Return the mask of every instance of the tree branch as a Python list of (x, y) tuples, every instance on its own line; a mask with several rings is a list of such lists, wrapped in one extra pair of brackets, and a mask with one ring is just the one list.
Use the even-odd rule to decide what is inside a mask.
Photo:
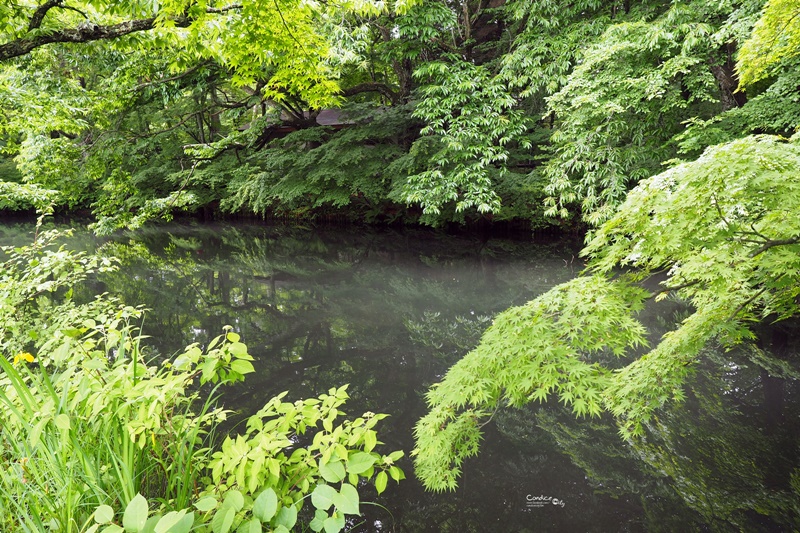
[[(73, 28), (63, 28), (52, 32), (46, 35), (38, 35), (31, 37), (22, 37), (0, 45), (0, 62), (25, 55), (37, 48), (50, 44), (61, 43), (81, 43), (113, 39), (137, 32), (148, 31), (155, 27), (157, 17), (152, 17), (141, 19), (131, 20), (116, 24), (100, 25), (86, 21)], [(47, 12), (54, 7), (61, 7), (62, 0), (48, 0), (35, 11), (29, 23), (29, 31), (39, 28)], [(232, 4), (221, 8), (207, 8), (206, 12), (212, 14), (221, 14), (241, 8), (241, 4)], [(192, 21), (189, 17), (179, 16), (172, 19), (176, 27), (188, 27)]]
[(222, 14), (233, 10), (240, 9), (243, 7), (241, 3), (231, 4), (227, 6), (219, 8), (215, 8), (211, 7), (206, 8), (206, 12), (210, 14)]
[(63, 0), (49, 0), (37, 8), (30, 20), (28, 27), (29, 32), (39, 28), (49, 10), (62, 4)]
[(769, 249), (773, 247), (779, 246), (796, 244), (800, 242), (800, 237), (794, 237), (796, 238), (791, 238), (779, 240), (771, 240), (765, 243), (760, 247), (752, 252), (751, 251), (750, 257), (753, 258), (759, 255)]
[[(156, 17), (134, 20), (112, 25), (100, 25), (89, 23), (82, 23), (74, 28), (67, 28), (55, 31), (49, 34), (32, 37), (25, 37), (0, 45), (0, 61), (6, 60), (26, 55), (35, 49), (49, 44), (60, 43), (82, 43), (116, 38), (136, 32), (147, 31), (154, 28)], [(176, 25), (183, 27), (188, 26), (189, 20), (183, 17), (176, 20)]]
[(147, 87), (155, 85), (179, 80), (191, 74), (199, 69), (213, 63), (210, 61), (204, 61), (192, 67), (181, 73), (174, 76), (155, 80), (142, 83), (133, 88), (134, 91), (138, 91)]
[(672, 286), (666, 286), (662, 289), (655, 292), (648, 298), (652, 299), (661, 294), (676, 291), (696, 285), (702, 283), (702, 280), (693, 280), (678, 285)]
[(391, 89), (388, 85), (376, 82), (365, 82), (341, 91), (341, 94), (346, 97), (351, 96), (365, 92), (377, 92), (388, 98), (392, 103), (396, 103), (399, 97), (397, 93)]

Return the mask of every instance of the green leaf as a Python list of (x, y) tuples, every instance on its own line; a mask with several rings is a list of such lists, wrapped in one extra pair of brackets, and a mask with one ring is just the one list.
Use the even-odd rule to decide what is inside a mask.
[(82, 330), (75, 328), (64, 328), (62, 331), (65, 335), (72, 338), (76, 338), (82, 335)]
[(388, 474), (384, 471), (380, 471), (377, 475), (375, 479), (375, 485), (378, 495), (385, 491), (388, 481)]
[(240, 335), (234, 332), (228, 332), (226, 336), (226, 339), (232, 343), (238, 343), (240, 339)]
[(232, 508), (237, 512), (243, 508), (244, 504), (244, 498), (240, 491), (236, 490), (231, 490), (226, 493), (223, 503), (223, 506), (228, 506)]
[(218, 502), (216, 498), (212, 496), (202, 498), (193, 505), (201, 512), (207, 512), (212, 510), (216, 508)]
[(314, 518), (309, 524), (310, 530), (317, 532), (321, 531), (324, 527), (324, 521), (328, 518), (328, 514), (324, 511), (318, 508), (315, 513)]
[(141, 494), (137, 494), (129, 503), (125, 510), (122, 521), (125, 531), (132, 533), (138, 533), (142, 531), (147, 520), (149, 510), (147, 500)]
[(239, 358), (252, 360), (252, 357), (249, 356), (247, 352), (247, 348), (245, 344), (236, 342), (230, 345), (228, 349), (230, 353)]
[(343, 513), (356, 515), (360, 514), (359, 505), (360, 499), (356, 488), (346, 482), (342, 486), (340, 491), (334, 495), (333, 502), (337, 509)]
[(346, 468), (348, 472), (355, 474), (360, 474), (366, 471), (376, 463), (376, 458), (371, 454), (364, 452), (357, 452), (348, 457)]
[(209, 358), (205, 360), (202, 366), (202, 370), (201, 381), (206, 382), (212, 379), (216, 372), (217, 366), (218, 361), (213, 358)]
[(141, 533), (155, 533), (155, 528), (161, 518), (161, 515), (156, 514), (149, 517)]
[(270, 487), (260, 493), (254, 502), (253, 509), (253, 515), (262, 522), (267, 523), (271, 520), (277, 511), (278, 501), (277, 496), (273, 488)]
[(66, 431), (70, 429), (70, 420), (68, 415), (61, 413), (56, 416), (54, 420), (56, 427), (61, 430)]
[(334, 515), (324, 520), (324, 529), (325, 533), (337, 533), (343, 529), (345, 525), (345, 519), (343, 514), (339, 513), (334, 513)]
[(108, 505), (100, 505), (95, 511), (94, 515), (94, 519), (96, 523), (101, 524), (105, 524), (112, 521), (115, 513), (112, 507)]
[(230, 530), (235, 518), (236, 512), (232, 507), (224, 505), (215, 513), (211, 523), (212, 533), (228, 533)]
[(405, 479), (405, 475), (401, 469), (395, 466), (391, 466), (389, 469), (389, 473), (392, 478), (393, 479), (398, 482), (403, 479)]
[(194, 521), (194, 515), (192, 511), (187, 514), (187, 510), (185, 509), (179, 511), (174, 511), (167, 513), (164, 517), (159, 520), (154, 529), (154, 533), (188, 533), (192, 528)]
[(328, 485), (322, 485), (317, 485), (317, 486), (311, 494), (311, 501), (315, 508), (325, 511), (327, 511), (333, 504), (337, 491), (332, 487)]
[(240, 374), (246, 374), (251, 373), (255, 371), (253, 364), (246, 360), (236, 359), (231, 364), (231, 370)]
[(337, 483), (344, 479), (346, 472), (343, 464), (340, 460), (336, 460), (325, 463), (321, 463), (319, 466), (319, 471), (321, 476), (330, 483)]
[(236, 533), (261, 533), (263, 530), (260, 519), (254, 518), (239, 526)]
[(297, 508), (293, 505), (289, 505), (291, 506), (281, 508), (276, 519), (275, 524), (277, 526), (282, 526), (289, 530), (293, 528), (297, 521)]
[(365, 451), (369, 452), (373, 450), (377, 444), (377, 433), (373, 430), (367, 430), (364, 436), (364, 447)]

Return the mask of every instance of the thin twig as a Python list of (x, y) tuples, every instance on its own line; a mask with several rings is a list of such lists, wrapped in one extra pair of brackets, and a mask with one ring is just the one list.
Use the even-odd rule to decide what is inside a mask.
[(200, 161), (195, 161), (193, 164), (189, 174), (184, 182), (178, 190), (176, 195), (173, 198), (169, 205), (165, 208), (164, 212), (172, 208), (179, 195), (188, 184), (196, 168)]

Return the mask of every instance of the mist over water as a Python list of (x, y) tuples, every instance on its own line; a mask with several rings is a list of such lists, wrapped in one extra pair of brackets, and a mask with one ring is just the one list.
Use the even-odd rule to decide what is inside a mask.
[[(255, 358), (256, 371), (241, 385), (224, 391), (223, 403), (246, 417), (283, 390), (294, 400), (349, 383), (347, 413), (355, 418), (366, 411), (390, 414), (377, 428), (385, 450), (404, 449), (407, 455), (400, 463), (408, 478), (398, 485), (393, 482), (381, 497), (365, 488), (362, 496), (364, 517), (350, 522), (353, 531), (636, 531), (721, 530), (782, 531), (800, 522), (800, 481), (799, 456), (800, 386), (796, 336), (784, 327), (782, 339), (758, 351), (748, 346), (726, 354), (709, 347), (687, 385), (687, 401), (661, 409), (642, 440), (622, 442), (612, 418), (578, 419), (556, 402), (500, 411), (486, 428), (480, 455), (467, 461), (457, 492), (440, 494), (425, 493), (415, 478), (408, 454), (413, 447), (412, 427), (425, 410), (424, 392), (476, 344), (496, 313), (522, 303), (579, 274), (585, 264), (578, 256), (579, 242), (533, 242), (526, 236), (457, 236), (425, 230), (369, 230), (357, 227), (333, 228), (216, 225), (190, 226), (173, 225), (101, 239), (79, 229), (68, 245), (119, 257), (120, 270), (91, 279), (75, 296), (83, 299), (108, 291), (126, 303), (149, 308), (142, 328), (155, 357), (166, 357), (193, 342), (205, 343), (231, 324)], [(686, 311), (679, 301), (670, 303), (657, 313), (649, 309), (641, 316), (655, 338), (672, 328)], [(0, 244), (23, 244), (32, 228), (27, 225), (0, 226)]]

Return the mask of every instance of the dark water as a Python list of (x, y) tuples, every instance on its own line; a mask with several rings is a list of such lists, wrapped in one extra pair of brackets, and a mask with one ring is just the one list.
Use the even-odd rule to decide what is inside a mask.
[[(413, 448), (412, 426), (425, 411), (423, 393), (462, 355), (475, 345), (496, 312), (525, 301), (578, 274), (583, 265), (576, 257), (577, 244), (534, 243), (527, 239), (451, 236), (425, 231), (368, 231), (360, 228), (318, 229), (229, 226), (173, 226), (100, 240), (81, 232), (71, 246), (100, 250), (121, 258), (121, 270), (89, 282), (84, 296), (107, 291), (130, 303), (149, 307), (143, 329), (160, 353), (170, 354), (195, 341), (205, 343), (230, 323), (255, 356), (257, 372), (223, 398), (227, 406), (247, 414), (284, 389), (296, 400), (349, 382), (348, 414), (355, 417), (367, 410), (391, 414), (378, 429), (385, 451)], [(499, 413), (487, 429), (480, 456), (469, 461), (456, 493), (424, 493), (407, 458), (401, 464), (409, 479), (390, 486), (380, 498), (365, 491), (361, 498), (380, 505), (363, 505), (364, 518), (351, 523), (354, 531), (479, 531), (502, 532), (547, 531), (791, 531), (800, 526), (800, 483), (798, 426), (800, 411), (800, 369), (794, 330), (774, 330), (765, 335), (775, 342), (759, 355), (749, 347), (725, 354), (709, 349), (688, 385), (686, 403), (664, 409), (643, 439), (628, 444), (619, 439), (612, 419), (576, 419), (555, 403)], [(670, 328), (685, 310), (675, 302), (644, 316), (655, 337)], [(23, 243), (28, 226), (0, 226), (0, 243)]]

